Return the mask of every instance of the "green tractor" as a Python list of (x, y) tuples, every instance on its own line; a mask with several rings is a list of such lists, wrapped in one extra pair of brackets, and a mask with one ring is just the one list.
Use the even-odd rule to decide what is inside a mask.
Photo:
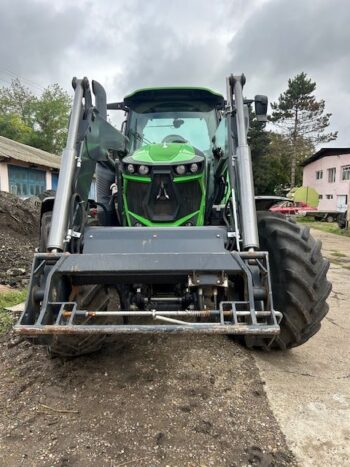
[[(69, 126), (67, 143), (63, 156), (56, 197), (47, 198), (42, 202), (40, 247), (34, 258), (29, 292), (25, 310), (15, 328), (17, 332), (45, 345), (52, 355), (75, 356), (98, 350), (108, 335), (131, 333), (198, 333), (235, 335), (250, 348), (287, 349), (304, 343), (319, 330), (321, 321), (328, 311), (326, 300), (332, 287), (326, 278), (329, 263), (321, 257), (320, 244), (311, 237), (307, 229), (268, 211), (259, 211), (259, 197), (254, 197), (251, 157), (247, 139), (249, 124), (249, 107), (254, 104), (257, 120), (266, 121), (267, 98), (261, 95), (249, 100), (243, 98), (244, 75), (231, 76), (226, 79), (227, 98), (206, 88), (176, 87), (142, 89), (126, 96), (123, 102), (107, 103), (105, 89), (96, 81), (92, 81), (92, 93), (88, 79), (72, 79), (75, 92)], [(125, 118), (120, 131), (108, 122), (107, 111), (125, 112)], [(88, 200), (89, 188), (96, 177), (97, 201)], [(98, 213), (96, 218), (91, 217), (92, 207)]]

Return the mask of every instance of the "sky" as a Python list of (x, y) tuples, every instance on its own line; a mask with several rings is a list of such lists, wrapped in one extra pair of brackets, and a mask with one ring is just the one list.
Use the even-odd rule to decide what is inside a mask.
[(333, 113), (330, 130), (339, 130), (338, 139), (328, 146), (350, 146), (350, 85), (348, 77), (350, 70), (350, 0), (215, 0), (79, 0), (0, 0), (0, 85), (8, 86), (13, 77), (19, 77), (33, 92), (38, 93), (45, 87), (56, 82), (72, 94), (71, 82), (72, 76), (94, 78), (104, 85), (109, 101), (121, 100), (126, 94), (140, 87), (167, 85), (189, 85), (208, 86), (224, 94), (226, 75), (245, 73), (247, 80), (244, 93), (249, 98), (257, 94), (267, 94), (271, 103), (286, 89), (288, 79), (303, 71), (317, 83), (316, 97), (326, 100), (326, 111)]

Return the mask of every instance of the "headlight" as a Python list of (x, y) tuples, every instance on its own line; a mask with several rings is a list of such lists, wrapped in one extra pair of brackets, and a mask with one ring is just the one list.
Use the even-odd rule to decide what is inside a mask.
[(138, 171), (140, 175), (147, 175), (149, 172), (149, 167), (144, 165), (140, 165)]
[(186, 170), (185, 166), (184, 165), (180, 165), (175, 168), (176, 172), (178, 175), (182, 175), (185, 174)]
[(128, 172), (130, 173), (134, 173), (135, 171), (134, 165), (132, 164), (128, 164), (127, 167)]
[(192, 173), (196, 173), (197, 172), (199, 168), (198, 164), (195, 163), (191, 164), (190, 169), (190, 170)]

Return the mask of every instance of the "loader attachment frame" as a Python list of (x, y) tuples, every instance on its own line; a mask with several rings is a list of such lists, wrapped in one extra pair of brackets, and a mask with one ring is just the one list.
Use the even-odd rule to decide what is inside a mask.
[[(252, 334), (273, 338), (279, 331), (280, 313), (274, 310), (273, 305), (267, 252), (245, 252), (229, 251), (224, 247), (228, 239), (226, 229), (217, 227), (195, 228), (109, 228), (91, 227), (86, 230), (87, 241), (84, 255), (63, 253), (39, 253), (35, 255), (29, 294), (25, 310), (15, 328), (17, 332), (33, 336), (64, 334), (107, 334), (163, 332), (178, 333), (235, 334)], [(242, 295), (225, 300), (213, 300), (213, 307), (186, 307), (181, 297), (146, 297), (144, 309), (85, 310), (80, 308), (73, 298), (75, 288), (89, 284), (103, 284), (107, 289), (136, 283), (147, 285), (184, 283), (188, 289), (195, 293), (211, 288), (214, 294), (226, 289), (238, 277), (242, 282)], [(163, 303), (162, 309), (153, 309), (152, 300)], [(99, 318), (108, 318), (108, 325), (100, 322)]]

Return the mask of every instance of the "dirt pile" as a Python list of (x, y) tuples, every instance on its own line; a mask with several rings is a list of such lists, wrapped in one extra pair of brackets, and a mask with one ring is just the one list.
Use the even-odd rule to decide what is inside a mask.
[(23, 200), (14, 195), (4, 192), (0, 192), (0, 284), (8, 284), (14, 286), (26, 286), (29, 278), (34, 250), (38, 243), (39, 228), (40, 198), (34, 197)]

